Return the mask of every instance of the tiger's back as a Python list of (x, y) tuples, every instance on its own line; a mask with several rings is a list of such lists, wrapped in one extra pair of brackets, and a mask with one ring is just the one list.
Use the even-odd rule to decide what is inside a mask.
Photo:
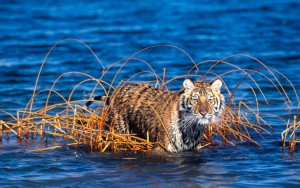
[(139, 135), (145, 138), (148, 131), (149, 133), (151, 141), (165, 143), (168, 138), (169, 132), (168, 126), (170, 122), (171, 110), (170, 106), (173, 106), (176, 99), (176, 93), (171, 92), (167, 90), (160, 90), (147, 84), (133, 84), (124, 86), (116, 90), (110, 98), (110, 105), (115, 123), (115, 131), (122, 133), (134, 133)]

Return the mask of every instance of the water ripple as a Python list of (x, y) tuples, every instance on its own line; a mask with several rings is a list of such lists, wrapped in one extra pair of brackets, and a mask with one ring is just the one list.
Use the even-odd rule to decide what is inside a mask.
[[(299, 80), (300, 36), (299, 2), (294, 0), (254, 1), (243, 1), (231, 0), (225, 3), (221, 0), (211, 1), (143, 1), (139, 2), (119, 1), (60, 1), (55, 3), (49, 0), (41, 1), (27, 0), (1, 1), (0, 12), (0, 75), (0, 109), (5, 110), (15, 115), (17, 110), (22, 110), (31, 97), (37, 74), (41, 64), (51, 46), (60, 40), (67, 38), (77, 38), (87, 43), (95, 52), (106, 67), (119, 60), (130, 56), (145, 47), (158, 44), (171, 44), (180, 47), (189, 53), (196, 62), (212, 59), (220, 59), (233, 54), (249, 54), (261, 60), (269, 66), (285, 74), (293, 83), (298, 94), (300, 86)], [(238, 143), (236, 147), (219, 143), (201, 152), (189, 152), (162, 159), (144, 157), (137, 155), (137, 160), (127, 161), (118, 156), (108, 154), (90, 153), (68, 148), (38, 153), (30, 153), (28, 150), (47, 146), (42, 142), (17, 143), (11, 139), (0, 144), (0, 187), (95, 187), (99, 186), (120, 187), (250, 187), (262, 186), (295, 187), (299, 185), (300, 161), (298, 152), (293, 156), (281, 151), (281, 143), (272, 138), (264, 141), (257, 135), (253, 137), (261, 142), (264, 148), (260, 148), (250, 143)], [(50, 88), (55, 79), (64, 72), (75, 71), (85, 72), (99, 78), (103, 68), (84, 46), (73, 41), (66, 41), (55, 48), (48, 58), (39, 81), (38, 90)], [(143, 52), (137, 56), (151, 64), (159, 75), (163, 75), (163, 68), (167, 69), (168, 78), (184, 75), (193, 65), (187, 56), (176, 49), (161, 47)], [(263, 99), (259, 101), (262, 106), (261, 112), (277, 114), (287, 119), (298, 111), (297, 101), (293, 103), (291, 114), (287, 114), (282, 104), (283, 100), (280, 94), (271, 91), (272, 85), (261, 77), (256, 77), (263, 91), (268, 95), (270, 106), (264, 104)], [(75, 84), (85, 79), (77, 75), (70, 75), (63, 78), (54, 89), (66, 96), (70, 93)], [(117, 81), (126, 79), (135, 73), (149, 69), (141, 63), (130, 61), (117, 77)], [(258, 64), (248, 58), (242, 57), (228, 58), (229, 62), (246, 69), (259, 69)], [(237, 99), (242, 99), (255, 106), (251, 89), (245, 85), (241, 85), (236, 92)], [(223, 77), (229, 88), (233, 88), (244, 74), (236, 73)], [(293, 102), (297, 99), (293, 89), (286, 80), (276, 74)], [(77, 99), (82, 99), (84, 94), (90, 92), (92, 86), (83, 84), (73, 96)], [(278, 139), (285, 123), (268, 117), (277, 132), (273, 134)], [(233, 70), (229, 65), (219, 65), (211, 72), (216, 73)], [(47, 93), (37, 96), (34, 108), (41, 108)], [(199, 67), (198, 74), (204, 74), (211, 64), (204, 64)], [(178, 90), (181, 86), (181, 82), (175, 82), (172, 88)], [(154, 79), (149, 75), (144, 75), (136, 79)], [(111, 80), (114, 74), (110, 73), (105, 76), (105, 80)], [(0, 119), (6, 120), (11, 118), (0, 113)], [(59, 101), (55, 96), (52, 102)], [(257, 90), (257, 94), (261, 99), (261, 95)], [(112, 70), (117, 70), (119, 64)], [(252, 83), (249, 79), (243, 81)], [(272, 75), (263, 71), (268, 76)]]

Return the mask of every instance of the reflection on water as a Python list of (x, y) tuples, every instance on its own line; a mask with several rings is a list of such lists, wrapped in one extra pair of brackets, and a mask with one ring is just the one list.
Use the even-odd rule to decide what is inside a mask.
[[(53, 44), (64, 38), (77, 38), (87, 43), (95, 52), (106, 68), (114, 62), (130, 56), (145, 47), (158, 44), (170, 44), (183, 48), (197, 63), (205, 60), (220, 59), (233, 54), (248, 54), (261, 60), (269, 66), (285, 74), (293, 83), (298, 94), (300, 89), (299, 80), (300, 34), (299, 15), (300, 3), (294, 0), (280, 1), (241, 1), (231, 0), (226, 4), (222, 1), (201, 1), (178, 2), (164, 1), (156, 2), (146, 1), (134, 3), (123, 1), (119, 2), (101, 1), (78, 1), (74, 2), (62, 1), (55, 3), (47, 0), (42, 2), (14, 0), (1, 2), (0, 10), (0, 75), (0, 110), (5, 110), (15, 115), (17, 110), (23, 110), (32, 94), (36, 77), (42, 61)], [(261, 185), (266, 186), (296, 186), (300, 183), (299, 168), (300, 160), (297, 151), (293, 156), (281, 151), (280, 133), (285, 126), (283, 122), (273, 118), (267, 118), (271, 125), (278, 131), (274, 133), (274, 138), (267, 137), (266, 142), (257, 135), (253, 137), (263, 145), (263, 149), (250, 143), (239, 143), (235, 146), (218, 144), (199, 152), (188, 152), (164, 158), (147, 157), (138, 155), (134, 156), (136, 160), (125, 160), (123, 156), (109, 154), (87, 153), (83, 149), (67, 148), (31, 154), (28, 150), (45, 146), (44, 142), (34, 141), (20, 143), (11, 139), (0, 144), (0, 186), (100, 186), (149, 186), (153, 187), (174, 186), (202, 186), (245, 187)], [(99, 79), (102, 72), (101, 65), (89, 50), (80, 43), (69, 40), (57, 46), (48, 57), (38, 84), (38, 90), (50, 88), (57, 77), (66, 71), (83, 71)], [(135, 56), (150, 64), (160, 76), (164, 67), (167, 71), (168, 79), (186, 74), (193, 65), (191, 59), (180, 50), (170, 47), (159, 47), (150, 49)], [(284, 118), (288, 118), (297, 113), (297, 105), (294, 101), (290, 114), (285, 109), (281, 95), (273, 90), (271, 84), (257, 74), (252, 74), (268, 97), (270, 105), (266, 105), (261, 94), (257, 91), (262, 112), (274, 113)], [(68, 96), (73, 87), (84, 78), (74, 74), (63, 77), (54, 88), (65, 96)], [(131, 75), (149, 68), (139, 61), (130, 61), (120, 73), (116, 81), (128, 79)], [(262, 67), (248, 57), (233, 57), (227, 61), (246, 69), (258, 69)], [(252, 90), (245, 84), (241, 84), (236, 94), (236, 99), (245, 101), (250, 105), (255, 105)], [(222, 77), (231, 90), (244, 74), (236, 73)], [(93, 84), (88, 84), (78, 88), (72, 99), (83, 99), (91, 90)], [(292, 100), (296, 101), (296, 95), (288, 82), (276, 73)], [(212, 78), (214, 73), (220, 74), (235, 68), (224, 64), (216, 66), (208, 78)], [(41, 108), (47, 94), (36, 97), (34, 108)], [(212, 64), (208, 63), (199, 66), (198, 75), (204, 74)], [(153, 79), (152, 74), (144, 74), (135, 78), (135, 80), (144, 80)], [(103, 79), (111, 80), (120, 63)], [(171, 87), (176, 90), (180, 87), (180, 83), (176, 81)], [(6, 120), (11, 118), (0, 112), (0, 119)], [(59, 102), (59, 98), (52, 97), (51, 103)], [(267, 70), (262, 72), (270, 77)], [(250, 83), (248, 78), (243, 82)]]

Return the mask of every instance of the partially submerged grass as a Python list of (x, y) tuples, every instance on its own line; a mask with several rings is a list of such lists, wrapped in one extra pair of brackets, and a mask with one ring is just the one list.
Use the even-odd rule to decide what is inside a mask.
[(287, 145), (288, 143), (288, 147), (291, 154), (292, 153), (296, 150), (296, 146), (299, 142), (300, 144), (300, 120), (299, 122), (300, 113), (297, 115), (295, 115), (292, 121), (293, 122), (288, 122), (285, 130), (281, 133), (283, 148), (284, 149)]
[[(209, 145), (216, 139), (221, 139), (225, 143), (235, 145), (235, 141), (248, 141), (260, 146), (257, 140), (253, 139), (253, 135), (258, 135), (264, 139), (265, 134), (272, 135), (273, 127), (262, 117), (266, 114), (260, 112), (261, 101), (259, 96), (269, 105), (268, 97), (264, 93), (254, 75), (258, 76), (268, 82), (279, 95), (283, 103), (290, 109), (292, 109), (292, 101), (281, 83), (274, 73), (279, 74), (283, 79), (287, 81), (292, 88), (298, 105), (299, 101), (296, 90), (290, 81), (281, 73), (268, 67), (258, 60), (250, 56), (244, 55), (237, 55), (228, 57), (221, 60), (211, 60), (197, 63), (183, 50), (175, 46), (169, 45), (159, 45), (147, 47), (127, 58), (114, 63), (105, 70), (101, 62), (92, 50), (83, 42), (76, 39), (66, 39), (69, 40), (74, 40), (81, 43), (89, 49), (103, 68), (103, 72), (99, 79), (93, 77), (88, 74), (80, 72), (68, 72), (61, 75), (55, 80), (51, 88), (48, 90), (37, 91), (38, 81), (40, 77), (42, 69), (50, 53), (56, 46), (65, 41), (60, 41), (51, 48), (44, 60), (39, 71), (32, 97), (23, 111), (18, 111), (16, 117), (3, 111), (12, 119), (7, 121), (0, 120), (0, 140), (3, 136), (10, 137), (14, 135), (21, 141), (28, 140), (40, 139), (48, 142), (58, 138), (62, 138), (68, 141), (66, 145), (60, 145), (48, 148), (40, 148), (32, 151), (37, 152), (66, 146), (77, 145), (82, 145), (88, 147), (90, 152), (104, 152), (108, 151), (115, 152), (128, 151), (145, 153), (149, 155), (152, 149), (157, 146), (167, 150), (161, 143), (156, 143), (150, 142), (148, 133), (145, 139), (133, 134), (120, 134), (114, 131), (114, 122), (106, 123), (110, 113), (107, 106), (100, 106), (95, 109), (84, 109), (81, 104), (91, 100), (96, 90), (101, 89), (106, 96), (111, 95), (115, 89), (125, 84), (141, 74), (151, 74), (153, 79), (140, 81), (154, 83), (160, 89), (168, 90), (173, 82), (188, 77), (205, 80), (212, 74), (212, 79), (218, 78), (223, 81), (228, 98), (226, 98), (227, 105), (222, 116), (222, 120), (218, 123), (212, 123), (208, 126), (202, 146), (200, 149)], [(152, 48), (157, 48), (159, 47), (166, 47), (176, 49), (186, 55), (193, 65), (189, 72), (185, 75), (174, 77), (167, 80), (167, 70), (165, 68), (161, 77), (156, 73), (149, 63), (136, 57), (140, 53)], [(76, 85), (67, 98), (58, 92), (54, 90), (54, 86), (59, 82), (61, 78), (69, 74), (74, 75), (81, 75), (87, 78)], [(300, 138), (296, 136), (300, 126), (299, 120), (297, 123), (298, 114), (294, 119), (293, 123), (287, 125), (286, 130), (282, 132), (283, 148), (287, 139), (289, 143), (290, 152), (295, 152), (296, 143), (300, 142)], [(116, 79), (122, 69), (126, 68), (126, 64), (136, 62), (143, 64), (150, 69), (135, 74), (125, 81), (122, 81), (116, 84)], [(249, 58), (262, 67), (255, 70), (242, 68), (226, 61), (235, 56), (240, 56)], [(72, 100), (72, 96), (76, 91), (78, 87), (87, 82), (95, 82), (94, 86), (88, 100)], [(241, 100), (236, 97), (236, 92), (241, 85), (248, 87), (253, 97), (245, 101)], [(240, 79), (236, 81), (236, 84), (231, 90), (226, 84), (222, 77), (238, 73), (243, 73)], [(48, 92), (44, 107), (38, 110), (33, 110), (33, 104), (37, 95)], [(119, 67), (114, 76), (110, 81), (105, 81), (104, 76), (114, 67)], [(219, 73), (212, 72), (219, 65), (226, 65), (233, 69), (225, 72)], [(49, 105), (50, 96), (54, 94), (58, 96), (65, 102)], [(206, 72), (201, 75), (198, 74), (199, 68), (207, 64), (211, 64)], [(250, 101), (256, 105), (250, 106), (245, 102)], [(196, 74), (191, 73), (196, 69)], [(275, 118), (281, 118), (271, 114)]]

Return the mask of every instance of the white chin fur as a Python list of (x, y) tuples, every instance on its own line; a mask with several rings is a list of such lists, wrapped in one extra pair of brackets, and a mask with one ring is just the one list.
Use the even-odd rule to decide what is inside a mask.
[(195, 116), (197, 119), (199, 124), (205, 125), (210, 123), (213, 119), (214, 118), (210, 115), (206, 115), (204, 118), (202, 115), (197, 115)]
[(203, 117), (202, 115), (202, 117), (196, 116), (198, 120), (198, 123), (204, 125), (208, 124), (212, 122), (214, 123), (219, 121), (222, 119), (218, 117), (213, 115), (214, 116), (210, 116), (206, 117), (208, 116)]
[(198, 118), (198, 123), (204, 125), (211, 123), (210, 122), (210, 120), (205, 118)]

